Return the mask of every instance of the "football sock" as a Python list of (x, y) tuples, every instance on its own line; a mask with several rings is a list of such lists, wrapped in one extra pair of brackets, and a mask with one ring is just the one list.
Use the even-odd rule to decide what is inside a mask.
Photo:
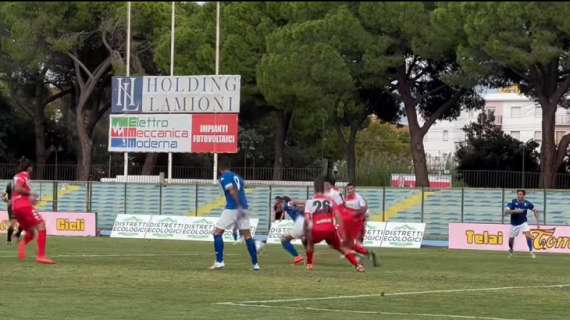
[(255, 241), (251, 238), (245, 241), (249, 253), (251, 257), (252, 264), (254, 265), (258, 263), (257, 254), (256, 250)]
[(46, 253), (47, 234), (46, 230), (42, 230), (40, 231), (39, 232), (37, 241), (38, 249), (38, 257), (45, 257)]
[(534, 251), (533, 250), (533, 246), (532, 241), (534, 240), (527, 238), (527, 244), (530, 252)]
[(297, 257), (298, 255), (298, 253), (294, 246), (292, 245), (290, 241), (286, 240), (284, 240), (280, 243), (282, 243), (282, 247), (289, 253), (294, 257)]
[(214, 235), (214, 245), (216, 258), (216, 262), (223, 262), (224, 250), (224, 244), (223, 239), (221, 235)]

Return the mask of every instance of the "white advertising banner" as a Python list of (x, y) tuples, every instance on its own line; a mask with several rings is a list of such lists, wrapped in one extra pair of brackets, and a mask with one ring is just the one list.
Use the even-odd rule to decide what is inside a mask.
[(387, 248), (420, 248), (424, 236), (426, 224), (424, 223), (414, 223), (392, 222), (388, 222), (383, 235), (382, 247)]
[[(399, 248), (420, 248), (422, 243), (425, 230), (425, 223), (380, 222), (367, 222), (366, 231), (364, 238), (364, 245), (368, 247)], [(272, 223), (270, 231), (268, 235), (267, 242), (276, 244), (281, 242), (281, 236), (289, 233), (293, 226), (293, 220), (283, 220)], [(294, 240), (292, 244), (301, 244), (301, 240)], [(326, 244), (324, 241), (320, 244)]]
[[(117, 216), (111, 233), (111, 237), (120, 238), (137, 238), (152, 239), (175, 240), (213, 241), (212, 233), (215, 224), (218, 218), (210, 217), (196, 217), (161, 215), (133, 215), (121, 214)], [(250, 219), (251, 230), (253, 236), (258, 225), (258, 219)], [(224, 241), (233, 241), (232, 230), (226, 230), (224, 237)]]

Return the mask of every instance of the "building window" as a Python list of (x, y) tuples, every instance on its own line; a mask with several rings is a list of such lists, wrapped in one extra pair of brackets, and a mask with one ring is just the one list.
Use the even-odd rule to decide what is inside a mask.
[(520, 131), (511, 131), (510, 134), (512, 137), (518, 140), (520, 140)]
[(444, 130), (443, 133), (443, 141), (448, 141), (449, 137), (449, 135), (448, 130)]
[(492, 108), (488, 108), (487, 111), (487, 115), (495, 114), (496, 112), (495, 108), (493, 106)]
[(522, 108), (519, 106), (513, 106), (511, 109), (511, 117), (514, 118), (518, 118), (522, 117)]
[(534, 140), (538, 142), (539, 143), (541, 143), (542, 135), (542, 131), (535, 131), (534, 134)]

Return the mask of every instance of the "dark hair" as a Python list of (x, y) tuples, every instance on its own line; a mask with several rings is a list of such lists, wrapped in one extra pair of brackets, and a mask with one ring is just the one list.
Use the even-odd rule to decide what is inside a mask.
[(329, 175), (327, 176), (323, 179), (323, 182), (327, 182), (334, 186), (336, 181), (335, 178)]
[(353, 183), (353, 182), (349, 182), (346, 186), (347, 187), (352, 187), (350, 186), (355, 187), (357, 186)]
[(324, 182), (327, 181), (326, 178), (320, 177), (314, 180), (314, 192), (317, 193), (323, 193), (324, 191)]
[(522, 191), (523, 195), (526, 195), (526, 191), (523, 189), (519, 189), (518, 191), (517, 189), (517, 195), (520, 191), (521, 193)]
[(16, 166), (17, 173), (27, 170), (31, 165), (32, 167), (32, 162), (28, 159), (24, 157), (23, 157), (19, 159), (17, 167)]
[(231, 169), (231, 159), (227, 157), (220, 157), (219, 161), (218, 162), (218, 170), (222, 171)]
[(283, 200), (283, 201), (287, 202), (291, 201), (291, 198), (287, 196), (276, 196), (275, 199), (277, 201)]

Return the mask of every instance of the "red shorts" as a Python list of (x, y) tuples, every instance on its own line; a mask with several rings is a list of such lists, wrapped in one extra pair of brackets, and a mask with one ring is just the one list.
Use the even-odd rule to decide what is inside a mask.
[(38, 225), (44, 223), (44, 221), (37, 211), (35, 211), (33, 207), (21, 207), (17, 208), (13, 208), (13, 212), (15, 217), (18, 222), (21, 229), (28, 231), (32, 229)]
[(312, 231), (312, 240), (314, 244), (316, 244), (324, 240), (332, 247), (336, 249), (340, 249), (341, 241), (339, 235), (336, 229), (333, 225), (328, 226), (330, 225), (324, 226), (325, 225), (316, 227)]
[(363, 220), (361, 215), (357, 215), (353, 213), (350, 209), (341, 209), (341, 216), (343, 221), (344, 239), (350, 240), (359, 239), (363, 231)]

